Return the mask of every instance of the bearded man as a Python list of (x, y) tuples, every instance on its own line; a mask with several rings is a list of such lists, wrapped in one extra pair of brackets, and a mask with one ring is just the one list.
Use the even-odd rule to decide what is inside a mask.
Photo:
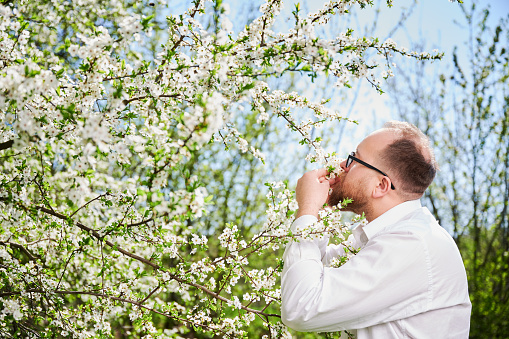
[(333, 207), (347, 198), (353, 201), (343, 209), (364, 215), (368, 223), (359, 225), (352, 230), (352, 242), (361, 250), (338, 269), (328, 266), (332, 259), (345, 254), (343, 245), (329, 245), (326, 237), (289, 243), (285, 252), (281, 288), (282, 299), (281, 312), (283, 323), (295, 330), (321, 332), (351, 330), (357, 338), (468, 338), (471, 308), (465, 269), (458, 249), (452, 238), (438, 223), (427, 208), (421, 206), (420, 199), (435, 177), (437, 166), (428, 138), (413, 124), (393, 121), (366, 137), (340, 166), (344, 171), (338, 178), (326, 179), (328, 172), (324, 169), (307, 172), (297, 182), (296, 195), (299, 208), (291, 230), (295, 232), (316, 222), (319, 210), (326, 204)]

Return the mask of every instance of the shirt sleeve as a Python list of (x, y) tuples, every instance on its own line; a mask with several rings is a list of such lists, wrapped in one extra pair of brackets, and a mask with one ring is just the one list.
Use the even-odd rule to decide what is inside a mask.
[[(328, 242), (328, 237), (318, 237), (314, 236), (313, 240), (307, 239), (302, 239), (298, 242), (293, 242), (288, 245), (283, 256), (284, 261), (285, 263), (283, 273), (287, 268), (292, 266), (304, 258), (312, 260), (321, 261), (324, 256)], [(304, 228), (313, 224), (318, 220), (315, 216), (309, 215), (304, 215), (295, 220), (291, 227), (292, 232), (298, 233)]]
[[(327, 239), (300, 240), (289, 244), (283, 256), (284, 264), (281, 286), (282, 303), (281, 308), (282, 321), (288, 326), (299, 331), (336, 331), (362, 328), (400, 319), (425, 311), (429, 304), (428, 296), (429, 278), (426, 270), (429, 265), (425, 260), (423, 244), (418, 238), (404, 232), (377, 237), (368, 243), (360, 252), (339, 268), (328, 267), (323, 263), (332, 258), (332, 252), (327, 253)], [(301, 217), (292, 225), (292, 229), (300, 227), (314, 219)], [(340, 253), (340, 249), (333, 249)]]

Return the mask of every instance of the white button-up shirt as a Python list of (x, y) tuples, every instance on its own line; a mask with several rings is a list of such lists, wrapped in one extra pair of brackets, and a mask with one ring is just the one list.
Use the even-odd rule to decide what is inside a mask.
[[(471, 308), (468, 292), (466, 272), (458, 249), (452, 238), (437, 222), (426, 207), (421, 207), (419, 199), (399, 204), (365, 226), (359, 225), (353, 231), (354, 245), (362, 249), (340, 268), (334, 268), (327, 266), (332, 258), (345, 254), (342, 246), (328, 245), (328, 238), (289, 243), (283, 257), (284, 263), (281, 287), (282, 299), (281, 311), (283, 323), (298, 331), (326, 332), (331, 331), (356, 330), (358, 339), (371, 338), (468, 338)], [(305, 215), (297, 219), (291, 227), (295, 231), (318, 221), (314, 216)]]

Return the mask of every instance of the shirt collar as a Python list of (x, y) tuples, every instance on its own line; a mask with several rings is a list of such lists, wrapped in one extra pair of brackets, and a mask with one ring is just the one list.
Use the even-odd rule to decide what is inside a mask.
[(353, 230), (354, 237), (361, 246), (364, 246), (367, 242), (370, 239), (386, 227), (396, 223), (412, 212), (419, 208), (421, 208), (421, 204), (420, 200), (411, 200), (400, 204), (390, 209), (369, 223), (365, 225), (360, 225)]

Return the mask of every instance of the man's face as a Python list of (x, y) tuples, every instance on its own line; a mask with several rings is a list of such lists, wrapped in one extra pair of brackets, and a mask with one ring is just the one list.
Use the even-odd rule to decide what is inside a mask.
[[(344, 171), (337, 182), (331, 186), (332, 191), (328, 199), (329, 206), (334, 206), (346, 199), (354, 200), (344, 208), (345, 211), (351, 211), (358, 214), (369, 214), (372, 209), (372, 203), (371, 194), (377, 183), (378, 178), (380, 174), (373, 170), (353, 161), (347, 169), (346, 165), (346, 160), (341, 163), (341, 166)], [(366, 137), (358, 146), (355, 155), (357, 158), (375, 166), (379, 166), (379, 154), (387, 144), (393, 141), (394, 135), (386, 130), (382, 129)]]

